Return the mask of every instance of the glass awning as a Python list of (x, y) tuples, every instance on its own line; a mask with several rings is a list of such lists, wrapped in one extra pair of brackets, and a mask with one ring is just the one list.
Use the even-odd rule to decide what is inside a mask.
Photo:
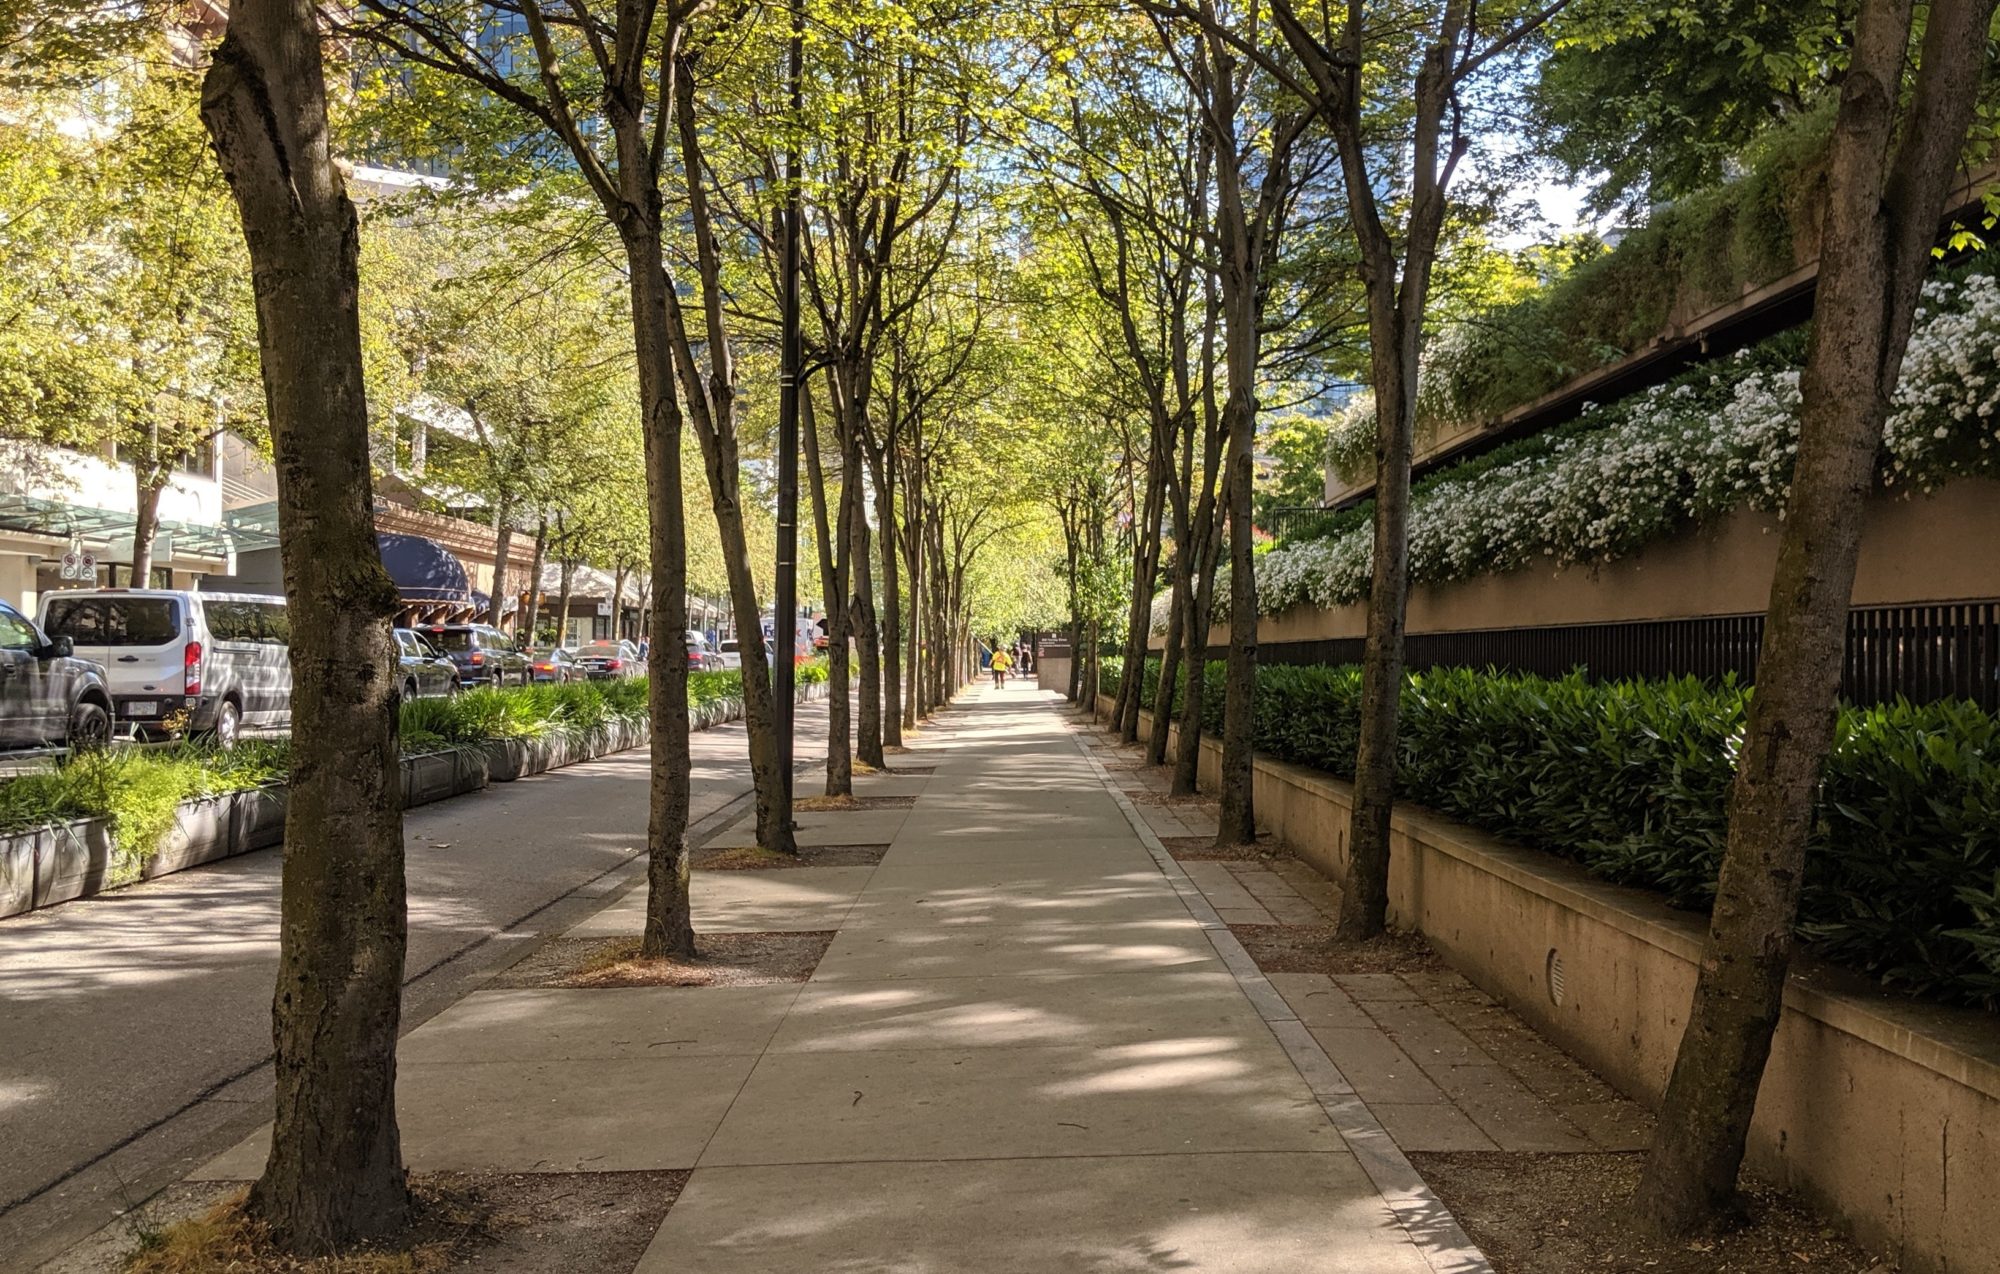
[[(136, 520), (134, 514), (14, 494), (0, 494), (0, 530), (63, 538), (105, 539), (132, 535)], [(274, 516), (266, 518), (262, 511), (268, 508), (273, 515), (275, 506), (254, 506), (227, 514), (224, 526), (161, 520), (157, 530), (172, 536), (176, 553), (219, 559), (239, 553), (278, 546)]]

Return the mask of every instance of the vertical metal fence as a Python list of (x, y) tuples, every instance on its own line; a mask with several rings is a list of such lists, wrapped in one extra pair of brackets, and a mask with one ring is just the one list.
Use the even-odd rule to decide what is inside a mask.
[[(1690, 675), (1714, 682), (1729, 674), (1754, 683), (1764, 630), (1763, 614), (1409, 635), (1405, 653), (1411, 669), (1445, 666), (1491, 667), (1543, 676), (1560, 676), (1580, 667), (1596, 679), (1655, 678)], [(1990, 711), (2000, 711), (2000, 599), (1962, 602), (1855, 608), (1849, 616), (1842, 695), (1851, 702), (1870, 705), (1904, 697), (1915, 702), (1965, 698)], [(1263, 644), (1258, 658), (1274, 664), (1353, 663), (1362, 658), (1361, 638)], [(1227, 649), (1216, 647), (1210, 658), (1224, 658)]]

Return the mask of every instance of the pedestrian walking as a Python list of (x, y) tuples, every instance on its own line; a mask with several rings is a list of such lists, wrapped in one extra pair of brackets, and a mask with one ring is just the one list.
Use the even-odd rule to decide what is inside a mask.
[(1004, 688), (1007, 671), (1012, 665), (1012, 658), (1004, 647), (995, 649), (990, 662), (990, 667), (993, 675), (995, 688)]

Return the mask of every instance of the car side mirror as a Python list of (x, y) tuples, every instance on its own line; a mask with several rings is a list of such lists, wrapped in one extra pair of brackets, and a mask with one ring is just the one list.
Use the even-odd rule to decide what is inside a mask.
[(73, 656), (74, 646), (73, 640), (70, 636), (65, 635), (52, 638), (35, 653), (38, 659), (68, 658)]

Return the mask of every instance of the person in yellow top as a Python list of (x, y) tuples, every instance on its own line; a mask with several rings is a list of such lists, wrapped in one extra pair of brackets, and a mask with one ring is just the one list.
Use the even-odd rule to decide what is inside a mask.
[(1012, 665), (1012, 658), (1004, 648), (996, 648), (991, 656), (990, 665), (996, 688), (1004, 688), (1006, 673)]

